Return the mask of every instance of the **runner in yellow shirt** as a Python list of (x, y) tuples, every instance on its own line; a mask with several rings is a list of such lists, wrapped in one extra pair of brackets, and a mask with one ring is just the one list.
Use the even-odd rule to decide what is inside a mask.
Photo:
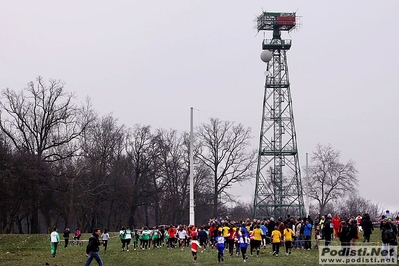
[(283, 232), (285, 243), (286, 250), (286, 254), (284, 255), (289, 256), (287, 255), (291, 254), (292, 246), (292, 242), (294, 233), (293, 230), (286, 225), (286, 227)]
[(279, 250), (280, 245), (282, 236), (280, 231), (279, 231), (277, 226), (275, 226), (274, 229), (271, 234), (272, 242), (273, 251), (273, 255), (278, 256)]
[(260, 225), (258, 224), (253, 230), (253, 238), (254, 236), (253, 245), (251, 251), (251, 255), (252, 257), (253, 249), (257, 249), (256, 250), (256, 254), (258, 258), (259, 257), (260, 247), (262, 240), (263, 231), (260, 229)]

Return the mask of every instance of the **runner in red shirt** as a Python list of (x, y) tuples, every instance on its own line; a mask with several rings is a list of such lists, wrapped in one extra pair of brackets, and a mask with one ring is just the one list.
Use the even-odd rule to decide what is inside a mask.
[(209, 229), (209, 234), (211, 242), (211, 246), (213, 249), (215, 242), (215, 238), (217, 235), (217, 226), (216, 228), (215, 224), (214, 225), (213, 223)]
[(176, 239), (176, 235), (177, 229), (172, 225), (170, 225), (170, 226), (167, 231), (168, 231), (169, 236), (168, 245), (168, 249), (173, 248), (175, 248)]
[(193, 225), (189, 230), (189, 235), (191, 239), (194, 239), (195, 236), (197, 240), (198, 238), (198, 232), (197, 228)]
[(334, 237), (337, 238), (338, 238), (338, 234), (340, 227), (340, 218), (338, 214), (337, 214), (332, 218), (332, 222), (334, 231)]
[(200, 245), (197, 239), (197, 236), (193, 236), (192, 240), (191, 241), (191, 249), (194, 260), (195, 263), (197, 259), (197, 253), (198, 249), (200, 246)]
[(230, 225), (229, 232), (228, 230), (228, 235), (227, 239), (228, 247), (230, 255), (231, 256), (233, 255), (234, 245), (234, 238), (236, 229), (232, 226), (234, 225)]

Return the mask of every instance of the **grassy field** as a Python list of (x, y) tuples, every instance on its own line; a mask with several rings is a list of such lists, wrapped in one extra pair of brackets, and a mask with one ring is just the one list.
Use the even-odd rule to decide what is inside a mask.
[[(83, 265), (86, 260), (85, 253), (87, 242), (83, 242), (83, 246), (71, 246), (67, 248), (62, 247), (64, 244), (62, 240), (58, 250), (58, 254), (54, 259), (50, 254), (49, 235), (0, 235), (0, 266), (6, 266), (25, 265), (29, 266), (42, 265), (58, 266), (75, 265)], [(189, 248), (183, 250), (177, 249), (173, 249), (169, 250), (164, 247), (159, 249), (143, 250), (133, 250), (132, 245), (129, 252), (121, 252), (120, 243), (114, 232), (108, 246), (108, 250), (105, 254), (102, 248), (100, 254), (105, 265), (194, 265), (191, 252)], [(250, 256), (245, 265), (271, 265), (275, 266), (284, 265), (318, 265), (318, 250), (307, 251), (301, 250), (293, 250), (293, 252), (289, 257), (284, 256), (285, 250), (280, 249), (280, 257), (275, 257), (271, 255), (271, 247), (270, 245), (265, 249), (262, 248), (259, 258)], [(217, 260), (217, 252), (213, 249), (207, 249), (206, 251), (198, 253), (198, 257), (196, 265), (218, 265)], [(224, 265), (244, 265), (243, 261), (241, 257), (231, 256), (226, 251)], [(378, 242), (380, 239), (380, 233), (378, 229), (372, 235), (372, 242)], [(89, 238), (89, 234), (83, 234), (81, 239), (86, 240)], [(334, 240), (333, 245), (339, 245), (338, 240)], [(94, 260), (91, 265), (98, 265)], [(359, 239), (358, 244), (362, 244)]]

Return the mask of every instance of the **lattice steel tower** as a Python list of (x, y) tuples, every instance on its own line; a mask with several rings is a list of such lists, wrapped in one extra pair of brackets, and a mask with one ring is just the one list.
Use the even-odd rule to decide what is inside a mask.
[(295, 128), (286, 53), (291, 47), (291, 40), (281, 40), (281, 32), (293, 30), (296, 26), (296, 13), (263, 12), (257, 19), (257, 31), (273, 31), (273, 39), (263, 39), (261, 59), (267, 63), (265, 87), (257, 168), (255, 193), (253, 211), (254, 218), (271, 217), (285, 217), (288, 213), (292, 216), (305, 215), (302, 187)]

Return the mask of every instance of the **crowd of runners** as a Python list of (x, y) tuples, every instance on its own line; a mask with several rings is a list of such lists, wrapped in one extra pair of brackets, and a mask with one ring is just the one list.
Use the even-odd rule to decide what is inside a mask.
[[(170, 249), (191, 249), (194, 260), (196, 262), (198, 249), (202, 248), (204, 252), (207, 249), (213, 249), (218, 250), (218, 262), (224, 261), (224, 252), (227, 251), (230, 256), (241, 256), (245, 262), (248, 258), (247, 249), (249, 246), (249, 255), (259, 257), (260, 252), (260, 248), (272, 243), (273, 247), (274, 255), (278, 256), (280, 244), (284, 236), (286, 251), (286, 255), (291, 254), (291, 243), (295, 234), (289, 225), (280, 232), (277, 224), (272, 220), (249, 220), (237, 222), (228, 219), (224, 220), (220, 220), (212, 219), (209, 223), (198, 228), (193, 225), (188, 226), (182, 225), (156, 226), (152, 228), (144, 227), (140, 230), (132, 230), (128, 227), (124, 227), (120, 230), (119, 235), (122, 245), (122, 251), (129, 251), (129, 248), (136, 250), (157, 249), (163, 247)], [(271, 234), (267, 234), (270, 230)]]
[[(195, 261), (197, 257), (198, 248), (218, 250), (218, 262), (223, 261), (225, 251), (231, 256), (241, 256), (244, 261), (248, 260), (248, 255), (259, 257), (261, 248), (265, 248), (269, 245), (272, 245), (272, 254), (279, 257), (280, 251), (280, 247), (284, 249), (285, 256), (289, 256), (294, 249), (307, 250), (318, 249), (322, 239), (326, 246), (331, 244), (332, 240), (339, 237), (339, 234), (343, 229), (341, 221), (348, 221), (348, 224), (355, 220), (356, 227), (361, 225), (357, 223), (356, 217), (351, 216), (342, 218), (337, 215), (333, 217), (329, 214), (325, 216), (317, 216), (313, 219), (309, 216), (305, 218), (301, 217), (289, 217), (274, 219), (273, 217), (261, 220), (254, 219), (254, 220), (247, 219), (243, 221), (232, 220), (227, 217), (224, 219), (213, 219), (209, 220), (208, 224), (197, 227), (193, 225), (180, 225), (156, 226), (151, 228), (145, 227), (133, 230), (124, 227), (120, 230), (119, 235), (122, 245), (122, 251), (129, 251), (129, 248), (136, 250), (157, 249), (163, 247), (170, 249), (191, 249)], [(365, 222), (367, 219), (367, 215), (365, 215)], [(349, 242), (353, 241), (351, 236)], [(357, 239), (357, 235), (352, 236)], [(365, 237), (367, 237), (367, 231)]]
[[(318, 215), (312, 219), (311, 217), (292, 217), (287, 215), (284, 219), (280, 217), (275, 220), (273, 217), (261, 220), (256, 219), (236, 220), (228, 218), (210, 219), (207, 224), (197, 227), (193, 225), (163, 225), (150, 228), (146, 226), (139, 229), (132, 229), (128, 227), (122, 227), (119, 233), (122, 251), (156, 249), (163, 248), (172, 249), (191, 250), (195, 263), (199, 247), (203, 251), (210, 249), (217, 250), (218, 262), (224, 261), (226, 252), (229, 256), (240, 256), (245, 263), (249, 256), (260, 257), (260, 250), (270, 245), (272, 255), (278, 257), (282, 248), (285, 256), (289, 256), (295, 249), (304, 250), (318, 249), (322, 241), (323, 245), (329, 246), (334, 239), (338, 240), (342, 246), (354, 245), (355, 240), (361, 238), (360, 233), (363, 232), (363, 242), (369, 242), (374, 227), (368, 214), (364, 213), (356, 216), (343, 214), (333, 216), (329, 214), (322, 216)], [(396, 239), (398, 218), (395, 223), (391, 214), (387, 211), (381, 218), (381, 228), (383, 237), (385, 228), (394, 229)], [(106, 228), (100, 237), (105, 253), (110, 236)]]

